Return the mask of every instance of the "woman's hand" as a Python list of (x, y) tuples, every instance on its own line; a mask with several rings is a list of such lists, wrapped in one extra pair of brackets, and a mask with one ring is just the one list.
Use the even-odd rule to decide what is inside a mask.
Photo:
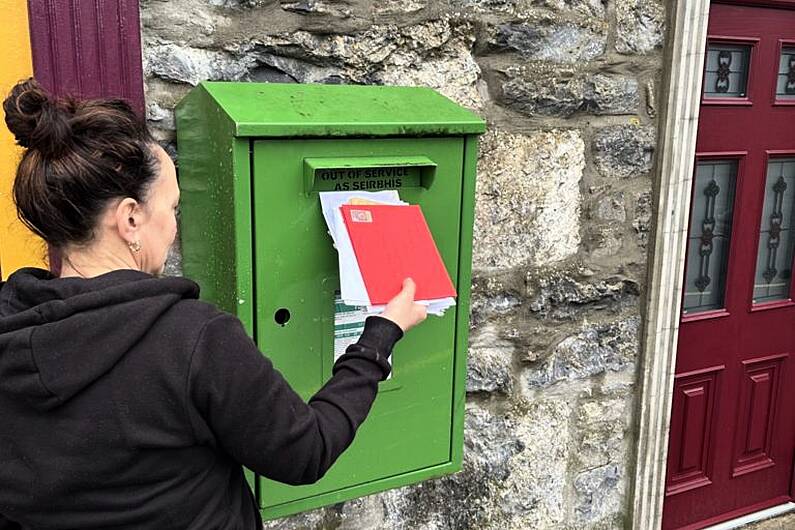
[(426, 319), (427, 314), (427, 310), (425, 306), (414, 302), (414, 298), (416, 287), (414, 281), (410, 278), (406, 278), (403, 282), (402, 291), (397, 295), (388, 303), (384, 312), (381, 316), (393, 321), (405, 332)]

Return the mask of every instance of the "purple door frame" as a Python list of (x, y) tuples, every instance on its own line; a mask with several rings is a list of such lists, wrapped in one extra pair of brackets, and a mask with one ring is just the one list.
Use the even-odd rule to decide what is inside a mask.
[[(141, 47), (139, 0), (28, 0), (31, 45), (34, 76), (42, 85), (55, 94), (71, 94), (82, 98), (101, 97), (119, 97), (128, 100), (142, 117), (145, 116)], [(50, 269), (58, 275), (60, 269), (60, 258), (50, 249)]]

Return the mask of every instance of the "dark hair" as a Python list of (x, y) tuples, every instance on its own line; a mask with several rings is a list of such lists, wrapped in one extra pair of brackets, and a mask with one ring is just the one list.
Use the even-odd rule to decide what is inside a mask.
[(81, 100), (70, 96), (57, 97), (46, 92), (33, 77), (16, 84), (3, 103), (6, 124), (20, 146), (27, 148), (18, 166), (13, 187), (13, 193), (18, 215), (24, 224), (53, 247), (62, 248), (68, 244), (83, 244), (92, 240), (99, 215), (111, 199), (130, 197), (143, 203), (149, 186), (156, 178), (159, 168), (157, 157), (152, 150), (153, 139), (144, 121), (136, 115), (129, 103), (121, 99), (109, 98)]

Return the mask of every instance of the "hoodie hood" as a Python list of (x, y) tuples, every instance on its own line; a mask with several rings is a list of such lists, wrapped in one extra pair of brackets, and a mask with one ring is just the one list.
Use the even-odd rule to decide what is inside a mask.
[(200, 288), (194, 281), (177, 277), (156, 277), (144, 272), (128, 269), (115, 270), (93, 278), (57, 278), (48, 271), (35, 268), (23, 268), (13, 273), (6, 282), (0, 282), (0, 391), (17, 395), (39, 410), (47, 410), (60, 406), (105, 374), (142, 339), (159, 317), (181, 300), (198, 298)]

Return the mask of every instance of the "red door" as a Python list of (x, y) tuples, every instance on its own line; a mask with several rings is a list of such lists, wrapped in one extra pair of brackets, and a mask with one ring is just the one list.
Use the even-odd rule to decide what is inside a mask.
[(682, 314), (675, 376), (663, 522), (663, 528), (698, 528), (789, 501), (792, 497), (795, 444), (795, 300), (792, 277), (795, 236), (795, 2), (782, 1), (715, 3), (711, 5), (691, 209)]

